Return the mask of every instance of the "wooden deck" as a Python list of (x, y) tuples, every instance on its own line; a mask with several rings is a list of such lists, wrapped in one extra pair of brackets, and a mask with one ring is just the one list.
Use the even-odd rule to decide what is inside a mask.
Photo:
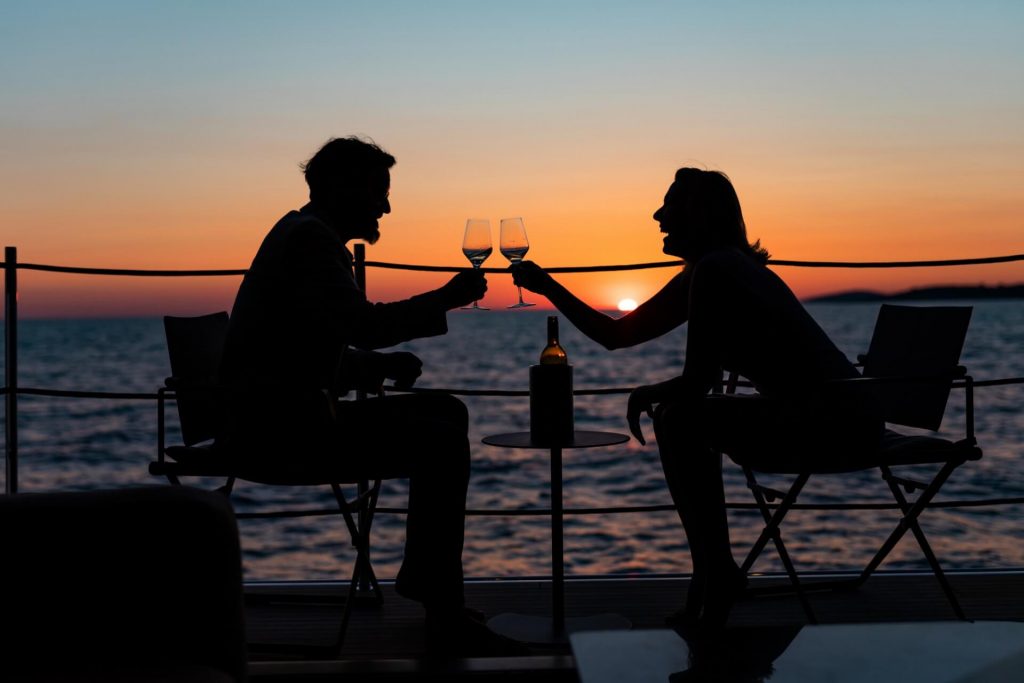
[[(408, 680), (422, 676), (495, 680), (572, 681), (577, 680), (569, 647), (535, 647), (533, 657), (477, 659), (439, 664), (423, 659), (422, 608), (397, 596), (390, 584), (384, 584), (385, 600), (381, 606), (356, 606), (340, 660), (331, 661), (292, 661), (281, 664), (282, 654), (263, 648), (268, 643), (293, 646), (330, 645), (340, 622), (342, 584), (292, 584), (255, 584), (247, 586), (247, 623), (254, 681), (312, 680)], [(936, 621), (956, 619), (934, 576), (914, 573), (880, 573), (858, 591), (810, 593), (810, 600), (820, 623)], [(627, 617), (636, 629), (664, 628), (664, 616), (682, 604), (687, 584), (686, 577), (639, 577), (570, 579), (566, 586), (566, 607), (568, 617), (610, 612)], [(1024, 571), (950, 573), (950, 580), (969, 619), (1024, 621)], [(544, 615), (550, 612), (550, 581), (542, 579), (469, 581), (466, 588), (467, 603), (491, 616), (506, 612)], [(730, 619), (730, 626), (753, 626), (807, 624), (807, 618), (795, 595), (750, 598), (737, 604)], [(778, 583), (779, 577), (753, 577), (752, 586)], [(288, 602), (293, 595), (312, 602)]]

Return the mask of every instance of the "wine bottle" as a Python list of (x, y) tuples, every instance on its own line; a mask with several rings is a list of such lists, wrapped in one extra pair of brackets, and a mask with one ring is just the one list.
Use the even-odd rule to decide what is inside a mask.
[(557, 316), (549, 316), (547, 319), (547, 325), (548, 339), (547, 344), (541, 352), (539, 361), (541, 365), (568, 365), (567, 354), (560, 345), (558, 331), (558, 320)]
[(567, 354), (558, 341), (558, 317), (548, 316), (548, 342), (541, 353), (539, 364), (530, 367), (530, 409), (531, 441), (538, 445), (565, 445), (573, 443), (574, 435), (572, 367), (568, 362)]

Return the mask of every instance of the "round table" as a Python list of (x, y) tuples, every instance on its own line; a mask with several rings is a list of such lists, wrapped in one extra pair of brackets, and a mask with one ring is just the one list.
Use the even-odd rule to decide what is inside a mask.
[(545, 449), (550, 450), (551, 494), (552, 581), (552, 617), (517, 614), (499, 614), (488, 621), (488, 626), (496, 632), (522, 642), (541, 644), (563, 644), (568, 642), (568, 633), (585, 630), (628, 629), (632, 624), (621, 615), (609, 614), (566, 618), (564, 603), (564, 568), (562, 458), (562, 449), (599, 447), (626, 443), (629, 439), (628, 435), (613, 432), (574, 430), (572, 441), (554, 444), (534, 444), (528, 431), (493, 435), (482, 438), (484, 444), (506, 448)]

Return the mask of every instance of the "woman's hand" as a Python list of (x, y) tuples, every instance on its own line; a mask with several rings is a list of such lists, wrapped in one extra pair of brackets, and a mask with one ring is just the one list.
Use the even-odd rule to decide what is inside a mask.
[(642, 445), (646, 444), (640, 425), (640, 415), (645, 412), (650, 418), (654, 419), (654, 404), (659, 401), (657, 385), (644, 385), (636, 388), (630, 393), (627, 406), (627, 422), (631, 433)]
[(546, 296), (553, 281), (550, 275), (543, 270), (540, 266), (531, 261), (524, 261), (516, 265), (510, 266), (513, 276), (513, 281), (515, 285), (525, 288), (530, 291), (541, 295)]

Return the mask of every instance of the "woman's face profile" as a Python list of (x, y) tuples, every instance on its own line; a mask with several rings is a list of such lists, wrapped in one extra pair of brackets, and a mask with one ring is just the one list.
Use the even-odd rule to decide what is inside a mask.
[(659, 223), (660, 231), (665, 234), (663, 241), (663, 250), (665, 254), (686, 258), (690, 240), (687, 217), (688, 212), (681, 199), (681, 191), (674, 182), (666, 194), (662, 205), (653, 215), (654, 220)]

